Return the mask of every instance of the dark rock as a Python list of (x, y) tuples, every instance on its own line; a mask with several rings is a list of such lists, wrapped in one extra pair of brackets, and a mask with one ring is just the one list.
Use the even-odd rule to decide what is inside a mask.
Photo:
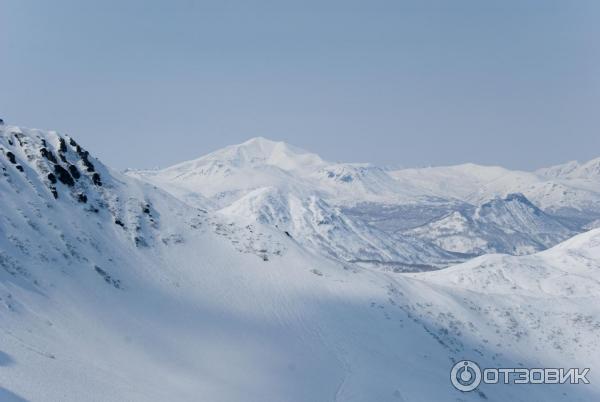
[(75, 182), (71, 175), (70, 175), (68, 171), (61, 166), (57, 164), (54, 165), (54, 170), (57, 177), (59, 181), (66, 185), (70, 186), (74, 186)]
[(59, 153), (63, 153), (67, 151), (66, 142), (64, 139), (64, 138), (61, 137), (59, 140)]
[(6, 156), (12, 164), (16, 164), (16, 159), (15, 155), (11, 152), (9, 150), (6, 154)]
[(97, 266), (94, 266), (95, 270), (105, 281), (107, 283), (111, 285), (117, 289), (121, 289), (121, 284), (120, 280), (119, 280), (112, 278), (110, 274), (109, 274), (104, 270)]
[(24, 172), (24, 170), (22, 166), (20, 165), (16, 165), (16, 169), (21, 172)]
[(95, 171), (95, 168), (93, 164), (85, 157), (86, 158), (82, 158), (82, 161), (87, 170), (87, 172), (91, 172), (90, 173)]
[(41, 155), (48, 160), (56, 164), (58, 163), (58, 162), (54, 154), (50, 151), (49, 151), (45, 148), (41, 148), (40, 151)]
[(70, 165), (69, 164), (68, 169), (72, 177), (76, 180), (78, 180), (80, 177), (80, 173), (75, 165)]
[(94, 173), (92, 177), (92, 180), (94, 184), (98, 186), (102, 186), (102, 183), (100, 175), (98, 173)]
[(124, 228), (125, 226), (123, 222), (121, 220), (117, 219), (115, 220), (115, 224), (116, 224)]
[(86, 194), (85, 194), (82, 193), (78, 195), (78, 201), (81, 203), (87, 203), (88, 199)]
[(47, 176), (48, 180), (53, 184), (56, 184), (57, 180), (56, 176), (52, 173), (49, 173)]
[(85, 150), (78, 145), (77, 144), (76, 149), (76, 150), (79, 156), (87, 170), (90, 173), (95, 171), (95, 167), (94, 166), (89, 160), (89, 152)]
[(55, 187), (51, 187), (50, 189), (55, 199), (58, 199), (58, 193)]
[(22, 133), (16, 132), (14, 132), (12, 133), (17, 140), (20, 146), (23, 147), (24, 144), (26, 144), (26, 141), (24, 140), (24, 136)]

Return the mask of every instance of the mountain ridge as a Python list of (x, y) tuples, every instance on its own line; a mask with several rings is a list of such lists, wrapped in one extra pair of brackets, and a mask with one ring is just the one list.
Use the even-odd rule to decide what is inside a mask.
[[(260, 137), (210, 153), (195, 160), (157, 171), (139, 171), (129, 174), (165, 189), (179, 198), (196, 206), (211, 204), (217, 210), (240, 217), (259, 217), (258, 210), (273, 210), (273, 205), (258, 205), (260, 199), (267, 204), (272, 197), (254, 197), (261, 193), (282, 190), (276, 198), (293, 197), (302, 208), (294, 210), (298, 217), (292, 217), (290, 211), (282, 212), (290, 222), (298, 222), (310, 215), (311, 199), (318, 199), (317, 204), (337, 209), (340, 216), (354, 227), (363, 227), (355, 243), (362, 253), (373, 250), (374, 234), (380, 250), (387, 248), (410, 249), (416, 244), (425, 251), (417, 265), (436, 267), (447, 265), (487, 252), (501, 251), (515, 254), (530, 253), (551, 246), (573, 234), (584, 230), (600, 217), (600, 182), (581, 184), (579, 180), (561, 179), (555, 183), (535, 172), (512, 171), (498, 166), (481, 166), (469, 163), (457, 166), (390, 171), (371, 164), (327, 162), (315, 154), (285, 144)], [(521, 193), (544, 213), (545, 220), (553, 222), (554, 232), (547, 232), (545, 240), (531, 231), (518, 236), (508, 236), (504, 231), (524, 232), (516, 220), (512, 221), (515, 227), (500, 230), (491, 222), (488, 228), (479, 227), (471, 237), (472, 246), (446, 244), (448, 236), (437, 239), (417, 228), (455, 213), (461, 214), (464, 210), (478, 208), (493, 199)], [(324, 255), (346, 255), (345, 261), (379, 261), (382, 267), (390, 262), (389, 252), (377, 252), (369, 258), (351, 258), (340, 248), (334, 253), (326, 244), (342, 244), (332, 237), (334, 232), (322, 233), (316, 226), (311, 230), (288, 229), (297, 236), (310, 240), (306, 243), (319, 244)], [(492, 232), (504, 239), (495, 246), (482, 246), (492, 242)], [(285, 209), (290, 201), (278, 202), (279, 208)], [(438, 257), (448, 252), (445, 262)], [(195, 204), (197, 196), (205, 203)], [(483, 226), (481, 219), (476, 226)], [(339, 233), (348, 232), (337, 228)]]

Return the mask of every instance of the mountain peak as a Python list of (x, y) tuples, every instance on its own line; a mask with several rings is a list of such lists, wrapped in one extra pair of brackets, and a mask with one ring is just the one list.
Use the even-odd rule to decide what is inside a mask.
[(247, 140), (242, 143), (237, 145), (238, 146), (265, 146), (269, 147), (274, 146), (278, 144), (283, 144), (288, 145), (281, 141), (271, 140), (271, 139), (261, 136), (256, 136), (258, 137), (253, 137)]
[[(287, 142), (272, 140), (262, 136), (258, 136), (249, 139), (239, 144), (235, 144), (224, 148), (220, 151), (230, 150), (242, 151), (257, 157), (268, 157), (277, 152), (284, 152), (291, 155), (298, 154), (298, 155), (309, 154), (309, 152), (286, 143)], [(216, 153), (221, 152), (216, 150)]]
[[(259, 136), (250, 139), (242, 143), (228, 146), (213, 152), (191, 162), (194, 166), (203, 165), (207, 163), (217, 163), (236, 168), (249, 168), (267, 165), (273, 166), (288, 171), (311, 167), (319, 166), (325, 163), (318, 155), (290, 145), (282, 141), (276, 141)], [(190, 162), (186, 162), (176, 166), (180, 167), (189, 166)]]
[(517, 193), (509, 193), (504, 197), (497, 196), (494, 198), (480, 205), (479, 210), (482, 211), (498, 210), (501, 209), (503, 210), (510, 206), (518, 208), (529, 208), (535, 211), (540, 211), (524, 194), (516, 192)]

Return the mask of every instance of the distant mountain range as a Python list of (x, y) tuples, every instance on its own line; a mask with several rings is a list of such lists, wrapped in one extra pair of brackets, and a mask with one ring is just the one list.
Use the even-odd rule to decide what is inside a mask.
[(315, 154), (263, 138), (254, 138), (242, 144), (230, 146), (195, 160), (157, 171), (128, 171), (129, 175), (154, 184), (193, 206), (212, 209), (232, 219), (267, 224), (289, 234), (306, 247), (338, 260), (400, 271), (434, 270), (486, 253), (528, 254), (545, 249), (584, 230), (600, 216), (600, 176), (597, 172), (600, 159), (581, 165), (575, 162), (531, 173), (470, 164), (437, 168), (388, 170), (369, 164), (327, 162)]

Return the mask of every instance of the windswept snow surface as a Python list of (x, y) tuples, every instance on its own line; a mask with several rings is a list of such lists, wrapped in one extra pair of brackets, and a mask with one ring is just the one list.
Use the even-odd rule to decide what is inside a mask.
[[(56, 133), (2, 126), (0, 134), (0, 401), (213, 401), (217, 402), (348, 401), (592, 401), (600, 398), (600, 230), (588, 231), (539, 254), (524, 256), (487, 255), (439, 272), (404, 274), (373, 270), (322, 255), (270, 223), (286, 221), (266, 212), (249, 222), (232, 220), (233, 215), (193, 206), (149, 184), (110, 170), (68, 137)], [(449, 373), (453, 363), (467, 357), (486, 367), (590, 367), (590, 385), (481, 385), (477, 392), (461, 393), (450, 386)], [(284, 163), (286, 169), (322, 163), (310, 155), (297, 164)]]

